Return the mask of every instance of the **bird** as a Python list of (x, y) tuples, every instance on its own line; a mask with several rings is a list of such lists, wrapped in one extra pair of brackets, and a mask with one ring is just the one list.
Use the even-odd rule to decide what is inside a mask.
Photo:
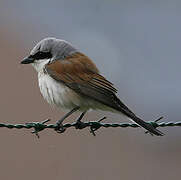
[(138, 125), (143, 128), (147, 130), (151, 135), (161, 136), (165, 135), (161, 131), (157, 129), (151, 124), (145, 121), (140, 118), (134, 113), (116, 96), (117, 90), (112, 83), (105, 78), (99, 71), (99, 70), (93, 61), (81, 51), (76, 48), (70, 43), (64, 40), (51, 37), (49, 37), (44, 39), (37, 43), (31, 51), (30, 54), (21, 61), (21, 64), (30, 64), (34, 67), (38, 74), (38, 82), (40, 91), (44, 98), (49, 104), (57, 106), (59, 109), (67, 111), (68, 109), (68, 113), (64, 115), (61, 119), (57, 121), (57, 131), (63, 132), (63, 126), (62, 124), (65, 119), (78, 110), (81, 114), (77, 121), (80, 122), (84, 115), (90, 110), (98, 110), (107, 111), (120, 114), (123, 117), (133, 121)]

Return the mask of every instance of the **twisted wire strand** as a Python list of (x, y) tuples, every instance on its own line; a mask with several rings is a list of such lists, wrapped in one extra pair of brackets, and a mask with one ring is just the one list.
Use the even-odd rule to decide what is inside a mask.
[[(129, 127), (133, 128), (137, 128), (139, 127), (137, 124), (133, 123), (101, 123), (102, 120), (106, 118), (102, 118), (102, 119), (98, 121), (83, 122), (82, 121), (80, 125), (78, 122), (68, 123), (64, 124), (63, 127), (63, 128), (67, 129), (71, 127), (75, 127), (77, 129), (83, 129), (87, 127), (88, 127), (90, 128), (90, 132), (95, 136), (95, 131), (102, 127), (107, 128), (111, 127), (114, 128), (118, 127), (125, 128)], [(33, 128), (35, 130), (31, 132), (34, 133), (35, 133), (39, 139), (39, 134), (37, 133), (45, 129), (53, 129), (55, 130), (57, 126), (57, 124), (46, 124), (46, 123), (51, 120), (49, 119), (46, 120), (41, 122), (34, 122), (23, 124), (8, 124), (0, 123), (0, 127), (8, 128), (11, 129), (15, 128), (16, 129), (29, 129)], [(156, 128), (159, 127), (180, 127), (181, 125), (181, 121), (175, 122), (158, 122), (161, 118), (157, 119), (159, 120), (147, 122), (149, 123)]]

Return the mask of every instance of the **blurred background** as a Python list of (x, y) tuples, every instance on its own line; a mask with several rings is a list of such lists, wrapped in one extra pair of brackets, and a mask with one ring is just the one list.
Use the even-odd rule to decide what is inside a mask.
[[(30, 50), (38, 41), (48, 36), (64, 39), (70, 42), (76, 47), (93, 59), (104, 75), (115, 84), (119, 91), (118, 96), (137, 114), (145, 120), (154, 120), (160, 116), (164, 116), (164, 121), (181, 121), (181, 108), (181, 85), (180, 81), (181, 71), (180, 49), (181, 43), (181, 1), (177, 0), (110, 0), (58, 0), (20, 1), (0, 0), (0, 83), (0, 103), (1, 123), (25, 123), (35, 121), (41, 121), (51, 117), (53, 123), (63, 115), (62, 111), (51, 107), (45, 102), (40, 93), (37, 81), (37, 74), (31, 66), (19, 65), (22, 58), (29, 54)], [(90, 134), (88, 129), (81, 130), (69, 129), (63, 134), (58, 134), (51, 130), (45, 130), (40, 133), (40, 140), (31, 134), (29, 130), (18, 130), (0, 129), (0, 179), (42, 179), (89, 180), (96, 179), (100, 180), (121, 179), (150, 180), (154, 179), (175, 180), (180, 179), (181, 161), (181, 128), (160, 128), (166, 135), (162, 137), (153, 137), (144, 133), (143, 129), (120, 128), (99, 129), (95, 138)], [(104, 122), (123, 122), (120, 117), (109, 113), (99, 112), (91, 112), (83, 120), (96, 120), (106, 115), (108, 119)], [(73, 122), (79, 114), (77, 113), (66, 121)]]

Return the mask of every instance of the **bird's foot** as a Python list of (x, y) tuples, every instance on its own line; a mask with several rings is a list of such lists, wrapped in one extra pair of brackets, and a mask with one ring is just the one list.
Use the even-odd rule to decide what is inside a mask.
[(82, 129), (86, 127), (86, 123), (85, 123), (81, 121), (84, 116), (86, 112), (86, 111), (82, 113), (81, 114), (76, 121), (75, 126), (76, 129)]
[(79, 120), (77, 120), (75, 126), (76, 129), (82, 129), (86, 127), (87, 127), (86, 123), (83, 122)]
[(56, 123), (55, 131), (58, 133), (64, 133), (66, 129), (63, 125), (62, 123)]
[(86, 124), (85, 123), (81, 121), (84, 116), (86, 112), (83, 112), (78, 118), (75, 124), (75, 128), (78, 129), (82, 129), (86, 127)]
[(65, 132), (66, 129), (63, 125), (63, 121), (68, 117), (79, 109), (79, 107), (76, 107), (74, 108), (62, 117), (61, 119), (56, 122), (56, 127), (54, 128), (57, 133), (61, 133)]

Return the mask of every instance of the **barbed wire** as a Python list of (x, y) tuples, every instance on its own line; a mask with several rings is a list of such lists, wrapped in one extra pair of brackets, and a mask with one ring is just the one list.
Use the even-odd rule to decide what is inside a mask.
[[(91, 132), (94, 136), (96, 135), (95, 132), (96, 131), (102, 127), (107, 128), (111, 127), (114, 128), (120, 127), (122, 128), (126, 128), (130, 127), (132, 128), (136, 128), (141, 127), (134, 123), (102, 123), (100, 122), (107, 118), (105, 117), (103, 117), (103, 118), (97, 121), (83, 122), (79, 122), (67, 123), (63, 125), (64, 130), (65, 130), (71, 127), (75, 127), (77, 129), (83, 129), (89, 127), (90, 129), (90, 134)], [(26, 128), (24, 129), (29, 129), (33, 128), (34, 130), (31, 132), (34, 133), (39, 139), (39, 132), (45, 129), (53, 129), (56, 131), (57, 128), (57, 124), (45, 124), (51, 120), (49, 119), (46, 120), (41, 122), (34, 122), (22, 124), (8, 124), (0, 123), (0, 127), (8, 128), (11, 129), (15, 128), (16, 129), (21, 129)], [(164, 117), (160, 117), (160, 118), (154, 121), (150, 121), (147, 123), (150, 123), (153, 127), (157, 128), (158, 127), (174, 127), (178, 126), (181, 127), (181, 121), (175, 122), (158, 122)]]

